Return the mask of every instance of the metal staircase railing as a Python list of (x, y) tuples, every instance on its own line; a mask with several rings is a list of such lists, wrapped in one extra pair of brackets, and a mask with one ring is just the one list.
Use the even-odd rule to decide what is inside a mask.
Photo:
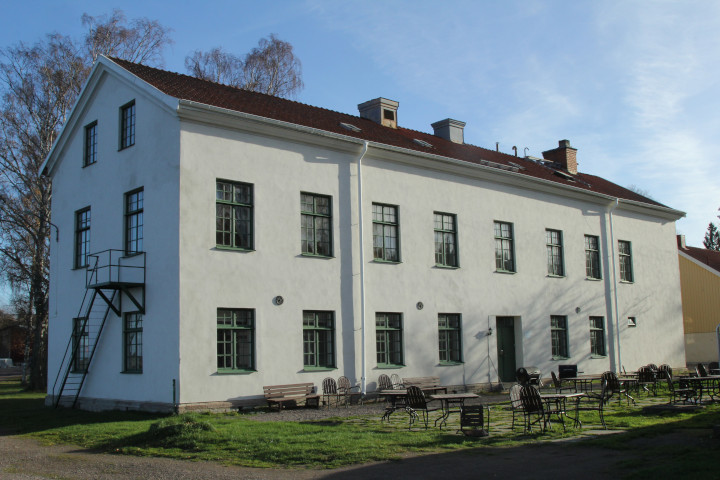
[[(145, 274), (144, 253), (140, 254), (141, 265), (123, 265), (117, 260), (117, 250), (108, 250), (87, 257), (93, 260), (93, 265), (86, 270), (86, 288), (77, 317), (73, 319), (73, 327), (71, 337), (66, 347), (52, 390), (54, 407), (65, 405), (75, 407), (86, 378), (106, 321), (111, 311), (120, 316), (122, 308), (116, 305), (116, 300), (123, 293), (127, 295), (138, 310), (144, 311), (144, 288)], [(136, 278), (129, 281), (120, 278), (120, 272), (128, 269)], [(134, 297), (130, 289), (141, 287), (141, 298)], [(140, 277), (132, 273), (137, 271)]]

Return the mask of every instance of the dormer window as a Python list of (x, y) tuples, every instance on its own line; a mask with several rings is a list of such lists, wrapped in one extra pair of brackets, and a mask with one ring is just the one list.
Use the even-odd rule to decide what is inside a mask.
[(419, 139), (413, 139), (413, 142), (421, 146), (428, 148), (432, 148), (433, 146), (433, 145), (426, 141)]

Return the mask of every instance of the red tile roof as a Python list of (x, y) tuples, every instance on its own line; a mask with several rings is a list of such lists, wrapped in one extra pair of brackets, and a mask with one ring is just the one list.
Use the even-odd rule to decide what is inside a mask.
[[(176, 98), (259, 116), (387, 145), (451, 158), (478, 164), (487, 161), (511, 167), (519, 166), (518, 175), (525, 175), (602, 194), (664, 207), (662, 204), (597, 176), (581, 173), (568, 177), (562, 175), (563, 171), (547, 163), (514, 156), (468, 144), (458, 144), (431, 134), (403, 128), (396, 129), (382, 126), (370, 120), (273, 96), (248, 91), (142, 65), (115, 58), (110, 59), (119, 66), (166, 94)], [(359, 132), (348, 130), (340, 125), (341, 121), (361, 128)], [(419, 145), (414, 139), (422, 140), (431, 144), (430, 148)]]
[(678, 246), (678, 250), (682, 252), (703, 264), (715, 270), (720, 274), (720, 251), (709, 250), (704, 248), (691, 247), (687, 246), (683, 247), (681, 243), (681, 237), (679, 234), (677, 237)]

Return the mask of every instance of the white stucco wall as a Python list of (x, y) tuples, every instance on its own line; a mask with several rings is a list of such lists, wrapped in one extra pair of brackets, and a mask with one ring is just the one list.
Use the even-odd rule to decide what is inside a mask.
[[(218, 115), (204, 113), (182, 119), (157, 98), (114, 76), (106, 76), (82, 110), (54, 169), (53, 222), (60, 226), (60, 243), (51, 245), (50, 390), (84, 292), (85, 270), (73, 270), (74, 212), (91, 205), (91, 251), (123, 248), (123, 205), (125, 192), (144, 186), (144, 245), (147, 261), (147, 295), (143, 329), (143, 374), (122, 374), (122, 321), (111, 315), (83, 391), (83, 397), (124, 401), (171, 403), (173, 379), (177, 381), (177, 400), (182, 404), (239, 400), (262, 396), (262, 385), (309, 382), (319, 386), (325, 376), (347, 375), (353, 383), (364, 381), (372, 391), (380, 373), (408, 376), (440, 376), (444, 385), (498, 382), (497, 333), (496, 316), (515, 318), (515, 366), (538, 366), (546, 377), (561, 364), (577, 364), (586, 374), (624, 367), (629, 370), (648, 363), (684, 366), (685, 358), (674, 222), (622, 203), (613, 212), (611, 199), (546, 186), (531, 190), (518, 181), (522, 174), (505, 174), (478, 166), (449, 167), (436, 161), (414, 158), (371, 145), (362, 163), (366, 361), (362, 365), (361, 270), (358, 231), (358, 160), (363, 146), (230, 117), (219, 127)], [(254, 251), (234, 251), (215, 248), (215, 188), (217, 179), (249, 183), (254, 187)], [(256, 372), (233, 374), (217, 372), (217, 308), (251, 308), (255, 310)], [(333, 258), (314, 258), (300, 255), (300, 192), (332, 196)], [(332, 311), (335, 315), (336, 369), (322, 371), (303, 369), (302, 314), (304, 310)], [(372, 261), (372, 203), (398, 205), (401, 263), (391, 264)], [(404, 368), (377, 369), (375, 345), (375, 312), (394, 312), (403, 314)], [(459, 268), (437, 268), (434, 261), (433, 213), (437, 211), (457, 215)], [(462, 314), (463, 364), (439, 365), (437, 313)], [(517, 273), (505, 274), (495, 272), (493, 221), (512, 222)], [(632, 242), (634, 283), (617, 283), (620, 349), (617, 345), (614, 268), (618, 239)], [(546, 228), (563, 231), (565, 277), (547, 276)], [(118, 152), (119, 106), (136, 99), (136, 145)], [(562, 360), (551, 359), (550, 315), (567, 315), (570, 357)], [(601, 237), (602, 281), (585, 279), (584, 234)], [(98, 120), (98, 163), (82, 169), (83, 126)], [(598, 359), (590, 356), (589, 316), (604, 317), (607, 355)], [(627, 316), (637, 317), (637, 327), (628, 328)], [(281, 306), (272, 301), (278, 294), (285, 299)]]
[[(49, 377), (48, 394), (52, 392), (59, 365), (72, 332), (72, 319), (77, 316), (85, 290), (85, 269), (73, 269), (75, 232), (75, 211), (91, 206), (90, 252), (124, 248), (124, 194), (134, 189), (144, 187), (144, 248), (147, 253), (146, 311), (143, 324), (143, 352), (144, 368), (142, 374), (123, 374), (122, 320), (111, 312), (82, 392), (83, 397), (133, 401), (172, 402), (172, 380), (178, 377), (178, 267), (178, 154), (179, 138), (177, 117), (164, 106), (117, 77), (104, 75), (87, 105), (80, 105), (79, 118), (60, 154), (59, 162), (52, 171), (53, 189), (52, 220), (60, 229), (60, 242), (51, 244), (51, 272), (49, 334)], [(119, 108), (134, 99), (136, 104), (136, 144), (119, 152)], [(98, 122), (97, 163), (83, 168), (84, 126), (93, 121)], [(133, 310), (130, 300), (122, 299), (125, 311)]]
[[(618, 210), (614, 212), (614, 238), (632, 241), (636, 282), (619, 285), (618, 295), (621, 323), (621, 366), (617, 361), (610, 243), (610, 202), (596, 203), (514, 187), (483, 179), (444, 173), (388, 161), (372, 149), (363, 163), (363, 188), (366, 309), (366, 384), (371, 391), (379, 373), (398, 373), (401, 377), (439, 375), (445, 384), (498, 382), (496, 336), (486, 336), (487, 327), (496, 328), (495, 316), (515, 316), (517, 366), (537, 365), (547, 375), (560, 364), (575, 363), (587, 374), (624, 366), (629, 370), (648, 363), (685, 365), (676, 258), (671, 248), (675, 233), (673, 223)], [(352, 381), (361, 382), (359, 255), (357, 248), (357, 152), (348, 153), (183, 121), (181, 192), (181, 402), (186, 403), (215, 400), (228, 400), (261, 395), (263, 385), (310, 381), (319, 385), (325, 376), (347, 375)], [(255, 252), (222, 251), (215, 248), (215, 179), (253, 183), (255, 191)], [(218, 307), (256, 309), (257, 373), (219, 374), (216, 367), (216, 312)], [(300, 255), (300, 191), (330, 195), (333, 199), (334, 259), (305, 258)], [(337, 369), (323, 372), (304, 372), (302, 352), (302, 310), (332, 310), (336, 315)], [(378, 263), (372, 260), (372, 202), (399, 206), (401, 264)], [(403, 313), (405, 367), (391, 370), (376, 368), (375, 312)], [(460, 269), (436, 268), (433, 250), (433, 211), (457, 214)], [(451, 366), (439, 365), (437, 313), (461, 313), (464, 364)], [(495, 273), (493, 220), (514, 223), (517, 274)], [(545, 228), (563, 231), (566, 276), (561, 279), (547, 276)], [(550, 342), (550, 315), (567, 315), (571, 358), (553, 361)], [(601, 237), (604, 279), (597, 281), (585, 279), (585, 234)], [(607, 356), (593, 359), (590, 354), (589, 316), (605, 317)], [(638, 328), (626, 329), (627, 316), (637, 316)], [(285, 297), (282, 307), (272, 304), (276, 294)]]

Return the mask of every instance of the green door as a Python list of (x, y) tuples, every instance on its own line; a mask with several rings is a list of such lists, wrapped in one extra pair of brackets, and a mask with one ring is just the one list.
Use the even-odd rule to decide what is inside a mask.
[(501, 382), (511, 382), (515, 381), (516, 362), (515, 359), (515, 342), (514, 321), (514, 317), (496, 317), (497, 345), (498, 371)]

